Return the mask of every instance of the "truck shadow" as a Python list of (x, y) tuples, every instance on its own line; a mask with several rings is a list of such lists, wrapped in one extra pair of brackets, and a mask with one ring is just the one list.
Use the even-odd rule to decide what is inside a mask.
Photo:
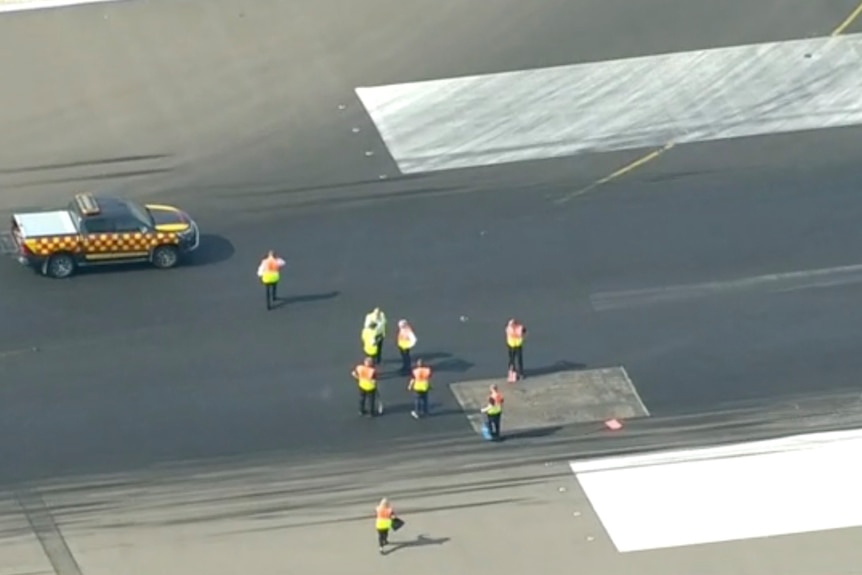
[[(235, 250), (233, 244), (222, 236), (211, 234), (202, 234), (200, 248), (191, 254), (182, 257), (181, 261), (176, 269), (180, 270), (185, 267), (200, 267), (217, 264), (228, 260), (233, 257)], [(76, 275), (81, 276), (104, 274), (135, 273), (134, 272), (154, 269), (150, 262), (137, 262), (133, 263), (126, 263), (106, 264), (82, 267), (76, 269)]]
[(189, 256), (187, 265), (199, 267), (216, 264), (226, 261), (232, 258), (235, 252), (233, 244), (225, 237), (215, 234), (201, 234), (199, 249)]

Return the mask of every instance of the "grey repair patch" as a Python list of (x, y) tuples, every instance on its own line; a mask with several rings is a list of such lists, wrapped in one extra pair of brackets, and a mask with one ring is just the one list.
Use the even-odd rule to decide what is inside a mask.
[(630, 420), (636, 418), (648, 417), (649, 413), (623, 366), (597, 369), (569, 371), (531, 377), (511, 384), (502, 378), (467, 381), (449, 384), (452, 391), (477, 434), (481, 431), (482, 421), (480, 410), (487, 402), (490, 386), (495, 383), (504, 396), (503, 432), (532, 430), (581, 423), (599, 422), (614, 419)]

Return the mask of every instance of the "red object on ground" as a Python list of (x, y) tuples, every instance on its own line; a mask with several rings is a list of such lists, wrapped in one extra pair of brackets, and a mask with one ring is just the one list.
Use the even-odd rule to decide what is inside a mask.
[(611, 419), (604, 422), (605, 427), (610, 430), (615, 431), (619, 430), (623, 428), (623, 424), (619, 420), (615, 419)]

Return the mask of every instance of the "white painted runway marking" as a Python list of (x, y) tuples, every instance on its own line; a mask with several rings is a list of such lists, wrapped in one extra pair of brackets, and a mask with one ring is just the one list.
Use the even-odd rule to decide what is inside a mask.
[(125, 0), (0, 0), (0, 13), (14, 12), (32, 10), (67, 7), (79, 5), (114, 2), (127, 1)]
[(531, 70), (356, 89), (357, 94), (370, 115), (402, 173), (418, 173), (565, 156), (581, 153), (659, 147), (672, 142), (678, 144), (862, 124), (862, 34), (732, 47)]
[(788, 438), (720, 447), (572, 462), (571, 467), (618, 552), (627, 552), (830, 530), (862, 526), (862, 498), (858, 498), (858, 487), (862, 481), (862, 467), (858, 462), (862, 441), (862, 430), (802, 435)]
[(729, 293), (763, 289), (774, 291), (785, 292), (819, 288), (825, 288), (858, 283), (862, 283), (862, 264), (764, 275), (725, 281), (610, 292), (600, 292), (590, 296), (591, 305), (595, 311), (604, 311), (692, 300)]

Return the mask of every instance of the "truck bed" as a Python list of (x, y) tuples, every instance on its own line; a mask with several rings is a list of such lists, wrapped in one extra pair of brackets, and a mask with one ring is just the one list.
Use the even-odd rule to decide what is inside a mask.
[(64, 210), (60, 211), (25, 213), (21, 213), (13, 215), (13, 220), (17, 230), (23, 238), (31, 238), (51, 236), (73, 235), (78, 234), (78, 230), (72, 217), (68, 211)]

